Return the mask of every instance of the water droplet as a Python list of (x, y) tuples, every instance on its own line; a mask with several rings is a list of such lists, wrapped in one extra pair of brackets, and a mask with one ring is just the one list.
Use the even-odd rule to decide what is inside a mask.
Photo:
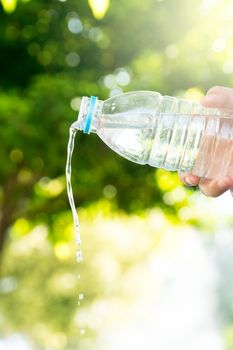
[(77, 303), (79, 307), (81, 304), (81, 302), (84, 298), (84, 294), (82, 293), (81, 292), (78, 296), (78, 303)]
[(76, 241), (77, 248), (79, 248), (80, 247), (82, 243), (81, 239), (80, 239)]
[[(80, 246), (82, 242), (80, 236), (78, 235), (76, 242), (77, 246)], [(77, 232), (79, 228), (80, 227), (75, 225), (76, 231)]]
[(84, 295), (85, 294), (81, 293), (79, 295), (79, 300), (83, 300), (84, 299)]
[(81, 263), (83, 261), (83, 257), (82, 252), (81, 250), (78, 250), (76, 255), (77, 259), (77, 262)]
[(85, 335), (86, 330), (83, 328), (81, 330), (80, 328), (80, 333), (81, 335)]

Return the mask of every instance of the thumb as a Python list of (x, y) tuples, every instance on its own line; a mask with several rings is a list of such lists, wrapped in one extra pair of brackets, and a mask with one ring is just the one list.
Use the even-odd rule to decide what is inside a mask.
[(201, 100), (201, 104), (205, 107), (216, 108), (223, 109), (227, 111), (233, 111), (233, 89), (226, 87), (218, 86), (214, 86), (216, 87), (213, 87), (208, 91), (206, 96)]

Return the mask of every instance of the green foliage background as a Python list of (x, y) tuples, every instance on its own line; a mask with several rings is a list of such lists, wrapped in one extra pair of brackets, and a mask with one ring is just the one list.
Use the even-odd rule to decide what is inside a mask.
[[(6, 12), (6, 1), (0, 2), (0, 137), (1, 141), (0, 164), (0, 249), (6, 245), (2, 260), (2, 299), (3, 311), (2, 334), (16, 329), (30, 335), (42, 348), (51, 334), (57, 334), (58, 342), (54, 341), (53, 347), (59, 349), (59, 344), (70, 349), (77, 349), (76, 328), (70, 323), (75, 311), (77, 281), (72, 279), (71, 271), (77, 269), (72, 246), (73, 239), (72, 220), (66, 196), (64, 171), (65, 167), (69, 125), (77, 118), (78, 98), (84, 95), (96, 95), (105, 100), (110, 94), (140, 89), (159, 91), (163, 94), (182, 96), (193, 99), (199, 99), (211, 85), (233, 86), (232, 36), (233, 24), (233, 9), (230, 1), (150, 0), (112, 0), (101, 16), (97, 15), (98, 1), (53, 1), (34, 0), (30, 1), (18, 1), (15, 10)], [(73, 162), (73, 187), (84, 227), (89, 218), (103, 215), (103, 219), (112, 215), (138, 215), (142, 218), (150, 210), (161, 210), (171, 225), (194, 225), (200, 228), (211, 228), (211, 223), (207, 223), (191, 209), (190, 196), (193, 191), (182, 188), (176, 175), (128, 162), (112, 152), (94, 135), (78, 135)], [(86, 303), (92, 303), (104, 290), (97, 272), (91, 265), (87, 257), (84, 267)], [(126, 86), (117, 77), (120, 71), (130, 77)], [(86, 247), (89, 256), (102, 245), (96, 241), (96, 246)], [(136, 254), (132, 261), (121, 262), (124, 270), (139, 258)], [(58, 280), (72, 287), (57, 288)], [(69, 340), (59, 342), (65, 334)], [(40, 244), (30, 243), (33, 238)], [(12, 10), (17, 2), (12, 1)], [(186, 208), (190, 213), (184, 216)], [(27, 252), (27, 244), (31, 247)]]

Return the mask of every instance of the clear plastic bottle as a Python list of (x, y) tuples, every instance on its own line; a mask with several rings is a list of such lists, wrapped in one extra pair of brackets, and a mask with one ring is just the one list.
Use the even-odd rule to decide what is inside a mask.
[(208, 178), (215, 178), (225, 175), (233, 175), (233, 118), (227, 115), (223, 115), (219, 110), (202, 107), (199, 103), (168, 96), (162, 96), (158, 92), (142, 91), (126, 93), (101, 101), (94, 97), (83, 97), (77, 122), (72, 126), (86, 133), (94, 132), (112, 149), (123, 157), (140, 164), (148, 164), (154, 167), (164, 168), (173, 171), (179, 170), (185, 172), (191, 172), (199, 176), (204, 176)]

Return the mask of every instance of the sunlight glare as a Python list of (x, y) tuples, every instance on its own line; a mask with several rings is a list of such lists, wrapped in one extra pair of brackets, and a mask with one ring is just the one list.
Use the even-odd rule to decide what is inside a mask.
[(104, 17), (110, 5), (110, 1), (108, 0), (88, 0), (90, 6), (92, 10), (93, 14), (95, 18), (100, 20), (101, 19)]
[(14, 11), (15, 9), (17, 4), (17, 0), (1, 0), (3, 7), (4, 10), (8, 13), (10, 13)]

